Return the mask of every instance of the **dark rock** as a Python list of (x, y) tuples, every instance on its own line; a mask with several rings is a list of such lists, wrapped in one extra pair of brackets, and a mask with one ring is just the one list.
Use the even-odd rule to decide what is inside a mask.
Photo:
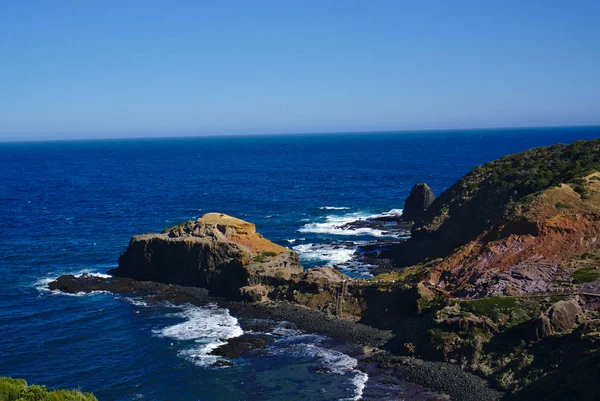
[(233, 362), (225, 360), (217, 360), (216, 362), (211, 365), (214, 367), (231, 367), (235, 366)]
[(361, 219), (347, 223), (340, 227), (342, 230), (354, 230), (366, 228), (382, 231), (384, 235), (401, 237), (404, 236), (408, 236), (411, 228), (413, 224), (412, 221), (407, 221), (403, 215), (395, 215), (391, 214), (371, 218)]
[(403, 213), (404, 220), (419, 222), (422, 220), (425, 210), (434, 202), (434, 193), (428, 185), (423, 183), (417, 183), (412, 189), (405, 202)]
[(253, 350), (266, 348), (269, 343), (275, 342), (271, 337), (263, 335), (256, 335), (247, 333), (237, 337), (228, 339), (227, 343), (217, 348), (210, 353), (213, 355), (217, 355), (229, 358), (237, 358), (242, 354)]
[(326, 374), (331, 373), (331, 369), (325, 366), (321, 366), (310, 369), (315, 373), (324, 374)]

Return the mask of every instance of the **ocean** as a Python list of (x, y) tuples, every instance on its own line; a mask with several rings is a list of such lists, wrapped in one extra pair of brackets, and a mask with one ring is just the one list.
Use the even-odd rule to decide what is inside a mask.
[[(384, 232), (368, 228), (341, 229), (346, 222), (375, 215), (399, 213), (413, 184), (426, 181), (437, 195), (478, 164), (528, 148), (600, 137), (600, 127), (574, 128), (554, 128), (308, 135), (0, 143), (0, 376), (11, 376), (54, 387), (80, 388), (94, 393), (100, 400), (334, 400), (359, 398), (369, 378), (355, 369), (356, 360), (332, 347), (335, 342), (319, 334), (300, 332), (284, 324), (277, 328), (275, 342), (264, 351), (245, 355), (231, 368), (214, 368), (209, 353), (222, 339), (242, 334), (238, 319), (216, 306), (202, 307), (155, 304), (107, 293), (72, 295), (49, 292), (45, 284), (62, 274), (103, 273), (113, 267), (132, 235), (158, 231), (212, 211), (225, 213), (253, 222), (265, 237), (299, 252), (304, 266), (334, 265), (353, 275), (367, 276), (369, 267), (353, 265), (354, 245), (386, 238)], [(322, 366), (329, 368), (328, 375), (314, 371)]]

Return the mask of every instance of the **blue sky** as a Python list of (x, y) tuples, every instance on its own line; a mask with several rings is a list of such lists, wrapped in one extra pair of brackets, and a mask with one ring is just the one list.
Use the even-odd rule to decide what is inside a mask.
[(323, 132), (522, 126), (600, 125), (600, 1), (351, 1), (304, 0), (292, 1), (70, 1), (4, 1), (0, 9), (0, 140), (148, 136)]

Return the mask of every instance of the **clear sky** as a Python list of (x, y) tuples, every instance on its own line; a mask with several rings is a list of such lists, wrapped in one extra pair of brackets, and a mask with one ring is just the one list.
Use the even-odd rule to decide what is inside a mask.
[(600, 1), (535, 1), (531, 0), (423, 1), (282, 0), (266, 1), (39, 0), (35, 1), (4, 1), (0, 7), (0, 140), (146, 136), (362, 131), (521, 126), (600, 125)]

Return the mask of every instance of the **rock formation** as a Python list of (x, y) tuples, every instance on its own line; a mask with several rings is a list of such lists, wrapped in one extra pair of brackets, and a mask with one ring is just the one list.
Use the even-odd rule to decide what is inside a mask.
[(256, 300), (265, 296), (266, 289), (255, 286), (274, 284), (281, 280), (288, 280), (294, 275), (302, 273), (303, 269), (295, 252), (269, 241), (256, 232), (255, 225), (224, 214), (209, 213), (194, 221), (189, 221), (160, 233), (139, 235), (132, 238), (126, 251), (119, 259), (119, 266), (109, 273), (118, 276), (127, 277), (139, 280), (150, 280), (166, 283), (207, 288), (215, 295), (233, 298), (247, 297)]
[(423, 219), (424, 213), (434, 201), (434, 193), (428, 185), (424, 183), (415, 184), (405, 202), (403, 213), (403, 218), (408, 221), (419, 222)]

